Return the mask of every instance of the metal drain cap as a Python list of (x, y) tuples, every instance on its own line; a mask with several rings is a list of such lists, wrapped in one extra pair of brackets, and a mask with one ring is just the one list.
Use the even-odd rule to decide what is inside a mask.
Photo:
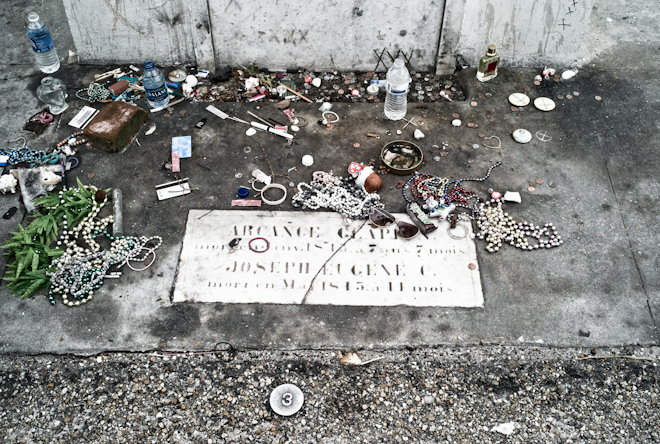
[(270, 397), (270, 404), (273, 411), (279, 415), (284, 416), (290, 416), (298, 412), (301, 408), (304, 402), (304, 396), (301, 390), (296, 385), (290, 384), (282, 384), (273, 390)]

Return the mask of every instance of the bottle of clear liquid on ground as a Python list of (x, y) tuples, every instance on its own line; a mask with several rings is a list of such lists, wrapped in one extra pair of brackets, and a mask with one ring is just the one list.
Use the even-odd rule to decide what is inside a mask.
[(60, 63), (50, 32), (48, 28), (36, 12), (31, 12), (28, 16), (28, 21), (27, 34), (32, 44), (32, 49), (35, 55), (37, 64), (43, 73), (54, 73), (59, 69)]
[(495, 45), (489, 45), (487, 51), (485, 55), (481, 57), (479, 65), (476, 76), (479, 81), (484, 82), (492, 79), (497, 76), (500, 58), (499, 54), (497, 54)]
[(165, 82), (165, 78), (160, 70), (156, 68), (152, 60), (146, 60), (144, 63), (144, 71), (142, 79), (149, 105), (153, 108), (159, 108), (167, 105), (170, 101), (169, 93)]
[(389, 69), (386, 75), (387, 86), (386, 87), (386, 96), (384, 110), (385, 116), (391, 120), (400, 120), (404, 118), (407, 112), (407, 96), (409, 89), (409, 83), (412, 80), (403, 60), (400, 56)]

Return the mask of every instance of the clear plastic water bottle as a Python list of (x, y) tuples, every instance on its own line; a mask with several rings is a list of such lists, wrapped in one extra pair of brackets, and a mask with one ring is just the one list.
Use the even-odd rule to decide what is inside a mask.
[(407, 96), (409, 88), (409, 84), (412, 80), (403, 60), (400, 56), (389, 69), (386, 76), (387, 83), (386, 90), (386, 96), (384, 110), (385, 116), (391, 120), (400, 120), (404, 118), (407, 112)]
[(153, 108), (159, 108), (165, 106), (170, 103), (169, 93), (165, 82), (165, 78), (160, 70), (156, 68), (152, 60), (146, 60), (144, 63), (144, 71), (142, 80), (149, 105)]
[(31, 12), (28, 16), (28, 25), (27, 34), (32, 44), (32, 48), (36, 58), (36, 61), (41, 71), (45, 73), (55, 73), (60, 67), (60, 63), (50, 32), (48, 28), (36, 12)]

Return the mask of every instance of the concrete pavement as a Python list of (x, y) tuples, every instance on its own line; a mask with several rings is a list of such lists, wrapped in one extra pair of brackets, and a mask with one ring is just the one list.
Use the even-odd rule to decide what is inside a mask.
[[(83, 307), (50, 306), (42, 296), (20, 301), (2, 288), (0, 351), (12, 353), (94, 353), (105, 350), (147, 350), (157, 348), (192, 350), (211, 349), (223, 341), (244, 348), (412, 347), (445, 344), (499, 343), (538, 343), (563, 346), (635, 344), (657, 344), (658, 291), (656, 247), (660, 244), (653, 222), (657, 217), (657, 157), (651, 152), (658, 135), (638, 128), (655, 128), (657, 102), (639, 100), (645, 87), (645, 75), (626, 79), (626, 89), (620, 88), (621, 80), (608, 72), (584, 68), (572, 82), (533, 85), (534, 70), (503, 70), (494, 81), (481, 85), (469, 70), (460, 73), (468, 101), (434, 104), (424, 111), (411, 102), (409, 115), (427, 113), (421, 144), (428, 162), (421, 170), (448, 177), (482, 176), (491, 164), (502, 161), (485, 184), (472, 183), (471, 188), (485, 196), (483, 187), (521, 192), (523, 203), (510, 205), (508, 211), (515, 217), (537, 223), (554, 222), (566, 243), (558, 249), (528, 252), (507, 248), (490, 255), (484, 250), (484, 241), (476, 241), (485, 300), (484, 309), (193, 304), (170, 304), (170, 300), (188, 209), (229, 209), (234, 190), (245, 181), (234, 178), (238, 171), (246, 178), (254, 168), (267, 168), (261, 147), (268, 151), (276, 173), (298, 165), (298, 171), (290, 173), (292, 182), (310, 181), (311, 171), (301, 167), (298, 159), (307, 152), (316, 158), (315, 169), (342, 171), (350, 161), (374, 159), (387, 139), (370, 139), (365, 133), (394, 131), (401, 125), (384, 119), (381, 104), (335, 104), (341, 123), (331, 132), (315, 124), (318, 104), (295, 104), (298, 113), (313, 122), (296, 135), (297, 144), (287, 148), (278, 137), (261, 133), (248, 139), (241, 124), (215, 119), (204, 110), (206, 103), (179, 104), (172, 116), (150, 115), (158, 130), (151, 136), (138, 135), (139, 144), (115, 155), (88, 148), (81, 149), (81, 165), (73, 174), (101, 188), (120, 187), (124, 194), (124, 231), (132, 235), (162, 235), (164, 242), (154, 266), (142, 273), (127, 272), (122, 278), (107, 283), (92, 302)], [(180, 200), (157, 201), (153, 186), (172, 179), (162, 165), (169, 155), (171, 136), (192, 134), (195, 157), (185, 164), (185, 174), (199, 190)], [(41, 107), (33, 93), (41, 76), (37, 74), (4, 82), (3, 141), (16, 137), (24, 120)], [(506, 96), (530, 86), (529, 97), (547, 96), (556, 99), (557, 109), (546, 114), (529, 106), (523, 111), (512, 111)], [(386, 174), (380, 195), (389, 209), (400, 211), (404, 204), (396, 185), (403, 178)], [(33, 148), (46, 148), (71, 133), (64, 123), (28, 143)], [(275, 104), (216, 104), (240, 117), (248, 110), (275, 116)], [(509, 137), (516, 128), (547, 132), (553, 140), (518, 144)], [(73, 88), (99, 69), (74, 66), (57, 73)], [(485, 148), (479, 133), (501, 137), (502, 149)], [(448, 155), (434, 162), (434, 144), (448, 143)], [(4, 235), (15, 228), (21, 214), (1, 224)], [(20, 206), (15, 195), (2, 196), (3, 207)], [(465, 123), (459, 128), (451, 126), (452, 113), (458, 113)], [(201, 116), (210, 118), (203, 130), (192, 129)], [(81, 104), (79, 100), (62, 118), (67, 123)], [(538, 178), (544, 181), (531, 193), (527, 187)], [(289, 198), (278, 210), (293, 210)], [(250, 154), (243, 152), (244, 145), (254, 147)], [(468, 120), (479, 127), (467, 128)]]

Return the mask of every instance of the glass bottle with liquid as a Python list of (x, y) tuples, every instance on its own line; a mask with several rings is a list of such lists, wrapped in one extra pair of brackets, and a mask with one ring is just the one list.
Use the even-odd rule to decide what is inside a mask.
[(500, 56), (496, 51), (496, 45), (489, 45), (487, 51), (485, 55), (481, 57), (478, 68), (476, 76), (479, 81), (484, 82), (492, 79), (497, 76), (499, 66)]

